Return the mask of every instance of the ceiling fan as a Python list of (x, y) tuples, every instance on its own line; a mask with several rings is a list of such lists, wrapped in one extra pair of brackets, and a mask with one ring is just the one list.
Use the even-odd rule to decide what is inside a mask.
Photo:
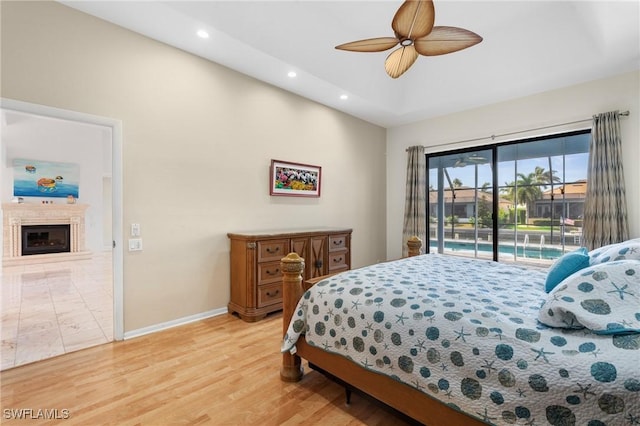
[(407, 71), (416, 60), (419, 54), (426, 56), (433, 56), (447, 54), (467, 48), (479, 43), (483, 40), (480, 36), (466, 29), (446, 26), (434, 26), (435, 16), (433, 1), (429, 0), (408, 0), (403, 3), (397, 11), (392, 21), (392, 28), (396, 37), (383, 37), (361, 40), (338, 45), (335, 49), (360, 52), (381, 52), (400, 44), (400, 47), (392, 52), (385, 61), (385, 69), (390, 77), (397, 78)]
[(465, 167), (466, 165), (471, 164), (476, 165), (483, 164), (489, 161), (484, 157), (476, 153), (472, 153), (470, 156), (466, 157), (462, 156), (456, 160), (453, 166), (455, 168), (461, 167)]

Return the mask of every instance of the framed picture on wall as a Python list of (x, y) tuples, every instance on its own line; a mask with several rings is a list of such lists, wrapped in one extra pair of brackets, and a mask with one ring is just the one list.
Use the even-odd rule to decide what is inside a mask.
[(320, 197), (321, 177), (321, 167), (312, 165), (275, 160), (271, 160), (270, 173), (270, 195), (277, 196)]
[(66, 198), (71, 195), (76, 200), (79, 195), (79, 164), (23, 159), (13, 159), (14, 184), (13, 193), (14, 196), (34, 197), (55, 197)]

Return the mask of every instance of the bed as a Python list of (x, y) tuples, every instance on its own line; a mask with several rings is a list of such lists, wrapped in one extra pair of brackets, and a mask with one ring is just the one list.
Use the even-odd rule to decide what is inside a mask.
[(640, 238), (588, 252), (584, 249), (563, 255), (548, 271), (470, 258), (428, 254), (381, 263), (327, 277), (306, 289), (300, 276), (302, 260), (293, 253), (282, 260), (284, 304), (281, 378), (288, 382), (302, 379), (301, 357), (313, 367), (427, 425), (521, 424), (532, 425), (640, 425)]

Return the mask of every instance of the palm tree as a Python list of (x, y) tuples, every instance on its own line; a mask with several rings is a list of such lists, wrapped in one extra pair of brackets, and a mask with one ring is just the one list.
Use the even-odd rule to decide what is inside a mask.
[(458, 188), (462, 187), (463, 184), (461, 180), (457, 178), (454, 178), (452, 182), (453, 186), (453, 187)]
[(538, 183), (536, 173), (534, 172), (527, 175), (520, 173), (517, 174), (518, 179), (516, 197), (519, 202), (525, 204), (526, 208), (525, 212), (526, 216), (526, 224), (528, 222), (530, 206), (542, 196), (542, 192)]
[(543, 184), (549, 184), (553, 187), (553, 182), (560, 182), (561, 180), (557, 175), (557, 171), (553, 170), (546, 171), (543, 167), (536, 166), (533, 175), (534, 173), (536, 183)]
[(504, 198), (511, 201), (515, 204), (525, 204), (525, 223), (528, 223), (529, 213), (529, 208), (536, 200), (540, 198), (542, 194), (535, 171), (527, 175), (520, 173), (516, 174), (518, 178), (517, 182), (505, 183), (506, 187), (502, 189), (503, 195)]

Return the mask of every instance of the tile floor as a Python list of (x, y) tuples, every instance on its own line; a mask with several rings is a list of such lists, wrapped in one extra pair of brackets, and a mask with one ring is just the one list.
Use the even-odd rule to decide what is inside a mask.
[(1, 318), (0, 338), (1, 370), (10, 368), (92, 346), (113, 341), (113, 292), (111, 252), (95, 253), (91, 259), (68, 262), (47, 263), (32, 265), (3, 267), (0, 276)]

